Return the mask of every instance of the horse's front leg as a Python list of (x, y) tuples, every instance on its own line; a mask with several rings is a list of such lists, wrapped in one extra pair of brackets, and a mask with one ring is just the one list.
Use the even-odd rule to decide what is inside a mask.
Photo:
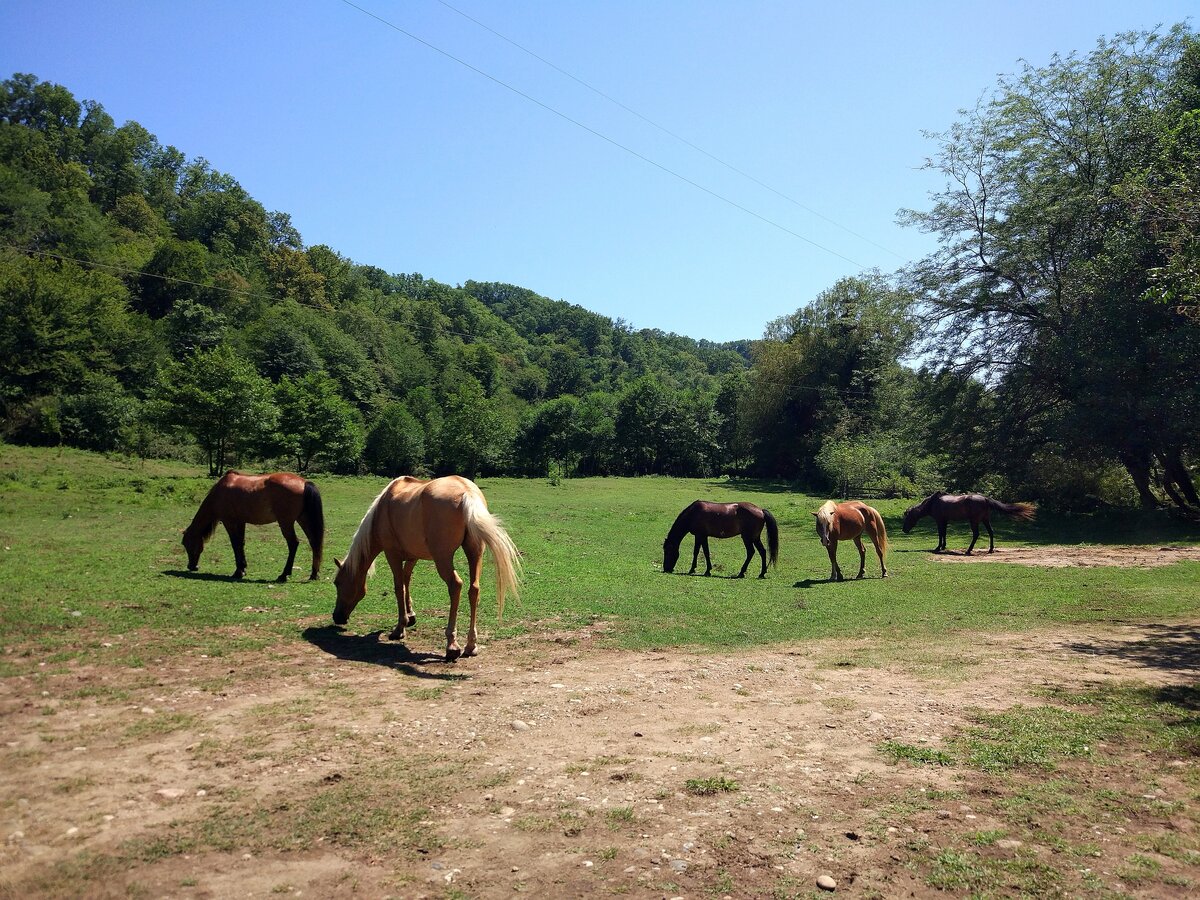
[(230, 539), (235, 559), (235, 570), (232, 577), (238, 580), (244, 576), (247, 566), (244, 548), (245, 523), (239, 522), (224, 522), (225, 527)]
[(865, 548), (861, 538), (861, 536), (856, 536), (853, 540), (856, 547), (859, 553), (860, 559), (860, 569), (855, 580), (864, 578), (865, 570)]
[(694, 538), (693, 559), (688, 574), (692, 576), (695, 572), (697, 565), (698, 558), (702, 544), (702, 535), (696, 534)]
[(390, 640), (403, 640), (406, 635), (406, 627), (415, 623), (415, 618), (411, 616), (410, 578), (416, 561), (405, 559), (398, 554), (388, 553), (387, 558), (393, 574), (394, 588), (398, 611), (398, 621), (396, 626), (389, 635)]
[(455, 570), (453, 566), (453, 554), (449, 556), (436, 561), (438, 574), (446, 584), (449, 593), (450, 603), (447, 625), (445, 631), (447, 644), (445, 657), (447, 661), (455, 661), (461, 656), (462, 651), (457, 642), (456, 628), (458, 609), (461, 597), (462, 579)]
[(839, 582), (844, 580), (843, 576), (837, 562), (836, 555), (836, 542), (832, 542), (827, 546), (827, 550), (831, 563), (831, 569), (830, 582)]
[(295, 558), (299, 542), (295, 532), (294, 523), (290, 522), (285, 523), (282, 519), (279, 523), (279, 527), (288, 547), (288, 557), (284, 568), (281, 574), (277, 580), (281, 582), (287, 581), (292, 573)]
[(942, 552), (946, 550), (947, 542), (947, 521), (940, 521), (937, 523), (938, 535), (938, 544), (934, 551), (936, 553)]
[(973, 549), (979, 537), (979, 526), (978, 522), (971, 521), (972, 539), (966, 551), (966, 555), (971, 555)]

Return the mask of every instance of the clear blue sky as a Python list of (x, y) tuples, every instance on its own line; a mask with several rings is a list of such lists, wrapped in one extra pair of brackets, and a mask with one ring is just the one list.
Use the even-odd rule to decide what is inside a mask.
[[(509, 282), (644, 327), (718, 341), (760, 337), (766, 322), (798, 309), (840, 278), (874, 267), (888, 273), (930, 250), (931, 238), (895, 224), (897, 209), (923, 206), (939, 181), (919, 167), (934, 148), (922, 130), (944, 130), (1021, 58), (1040, 66), (1055, 52), (1090, 51), (1098, 36), (1173, 24), (1196, 14), (1195, 0), (1076, 0), (1001, 2), (785, 2), (781, 0), (446, 0), (354, 0), (395, 28), (339, 0), (102, 0), (8, 0), (0, 5), (0, 76), (26, 71), (103, 104), (118, 123), (136, 119), (160, 140), (233, 176), (267, 208), (289, 212), (307, 244), (327, 244), (356, 262), (458, 284), (468, 280)], [(458, 10), (787, 197), (789, 201), (702, 155), (454, 11)], [(487, 74), (481, 74), (395, 29), (399, 28)], [(498, 80), (556, 110), (557, 114), (498, 84)], [(681, 179), (686, 179), (756, 214), (746, 212)]]

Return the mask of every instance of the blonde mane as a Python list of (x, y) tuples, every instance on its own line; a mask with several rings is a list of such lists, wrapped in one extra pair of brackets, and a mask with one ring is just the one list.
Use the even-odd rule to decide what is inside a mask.
[(824, 526), (826, 534), (832, 527), (836, 506), (835, 502), (831, 500), (827, 500), (819, 509), (816, 514), (818, 523)]
[[(369, 507), (359, 525), (352, 539), (343, 567), (354, 573), (363, 565), (367, 557), (374, 516), (381, 500), (388, 492), (397, 479), (394, 479), (383, 488)], [(366, 573), (368, 578), (375, 573), (375, 562), (373, 558)]]

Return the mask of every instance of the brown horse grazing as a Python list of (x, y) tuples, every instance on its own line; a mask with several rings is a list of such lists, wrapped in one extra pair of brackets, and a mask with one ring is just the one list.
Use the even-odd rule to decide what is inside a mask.
[(230, 470), (211, 488), (182, 537), (182, 543), (188, 555), (188, 571), (196, 571), (205, 543), (213, 534), (219, 521), (225, 525), (234, 551), (236, 567), (233, 578), (243, 578), (247, 565), (244, 550), (245, 524), (259, 525), (277, 522), (288, 545), (287, 562), (278, 580), (285, 581), (291, 574), (299, 542), (293, 527), (298, 521), (309, 542), (313, 554), (310, 580), (316, 580), (321, 562), (325, 527), (321, 495), (314, 483), (292, 473), (272, 473), (260, 475), (246, 475)]
[(775, 565), (777, 560), (779, 535), (777, 521), (768, 511), (748, 502), (730, 503), (719, 503), (697, 500), (682, 511), (673, 524), (664, 542), (663, 572), (672, 574), (678, 560), (680, 545), (685, 534), (695, 535), (692, 563), (688, 575), (695, 573), (699, 551), (703, 549), (706, 561), (705, 576), (709, 576), (712, 569), (708, 543), (708, 537), (726, 538), (741, 535), (747, 556), (737, 578), (743, 578), (757, 548), (762, 558), (762, 566), (759, 578), (765, 578), (769, 558), (761, 540), (761, 533), (765, 525), (768, 536), (770, 565)]
[(1002, 513), (1020, 521), (1032, 521), (1036, 513), (1036, 505), (1029, 503), (1007, 504), (980, 494), (967, 494), (953, 495), (938, 491), (919, 504), (908, 509), (903, 516), (902, 529), (905, 534), (910, 532), (918, 520), (926, 516), (931, 516), (937, 524), (939, 538), (935, 553), (946, 550), (947, 522), (968, 520), (972, 530), (972, 540), (965, 553), (970, 556), (979, 536), (979, 525), (981, 521), (989, 534), (989, 553), (994, 553), (994, 537), (990, 522), (992, 512)]
[[(394, 640), (404, 639), (406, 628), (415, 624), (409, 585), (417, 559), (433, 560), (449, 591), (450, 605), (446, 631), (446, 660), (453, 661), (461, 655), (472, 656), (478, 651), (476, 622), (483, 551), (489, 549), (495, 562), (498, 612), (502, 617), (506, 592), (517, 593), (520, 574), (519, 553), (498, 519), (489, 512), (483, 493), (471, 480), (454, 475), (427, 481), (405, 475), (390, 482), (369, 507), (354, 536), (344, 563), (335, 559), (338, 569), (334, 581), (338, 591), (332, 621), (344, 626), (358, 602), (365, 596), (367, 577), (374, 572), (374, 559), (383, 552), (392, 570), (398, 609), (398, 624), (389, 637)], [(454, 569), (454, 554), (462, 546), (469, 569), (470, 622), (465, 649), (457, 645), (456, 624), (463, 580)]]
[(863, 579), (865, 571), (865, 549), (860, 535), (865, 530), (872, 541), (881, 565), (881, 578), (887, 578), (885, 559), (888, 543), (884, 522), (880, 514), (873, 508), (859, 501), (848, 501), (838, 504), (827, 500), (817, 512), (812, 513), (816, 518), (816, 530), (822, 544), (826, 547), (832, 566), (830, 581), (841, 581), (845, 580), (836, 558), (836, 549), (838, 540), (853, 540), (860, 554), (860, 569), (856, 578)]

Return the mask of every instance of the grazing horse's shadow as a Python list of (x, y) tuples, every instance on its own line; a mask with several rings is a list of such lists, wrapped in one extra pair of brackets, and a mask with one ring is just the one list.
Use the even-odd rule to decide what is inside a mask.
[(233, 583), (256, 584), (260, 585), (267, 584), (280, 584), (284, 583), (273, 579), (263, 578), (253, 579), (242, 577), (237, 579), (231, 575), (193, 571), (175, 570), (165, 570), (161, 573), (167, 576), (194, 580)]
[(327, 625), (307, 627), (302, 634), (305, 640), (329, 654), (346, 661), (366, 662), (398, 670), (414, 677), (441, 680), (460, 680), (466, 677), (462, 674), (431, 672), (417, 667), (433, 663), (445, 663), (445, 657), (440, 654), (412, 651), (404, 643), (382, 640), (385, 631), (380, 630), (361, 635), (346, 633), (340, 626)]

